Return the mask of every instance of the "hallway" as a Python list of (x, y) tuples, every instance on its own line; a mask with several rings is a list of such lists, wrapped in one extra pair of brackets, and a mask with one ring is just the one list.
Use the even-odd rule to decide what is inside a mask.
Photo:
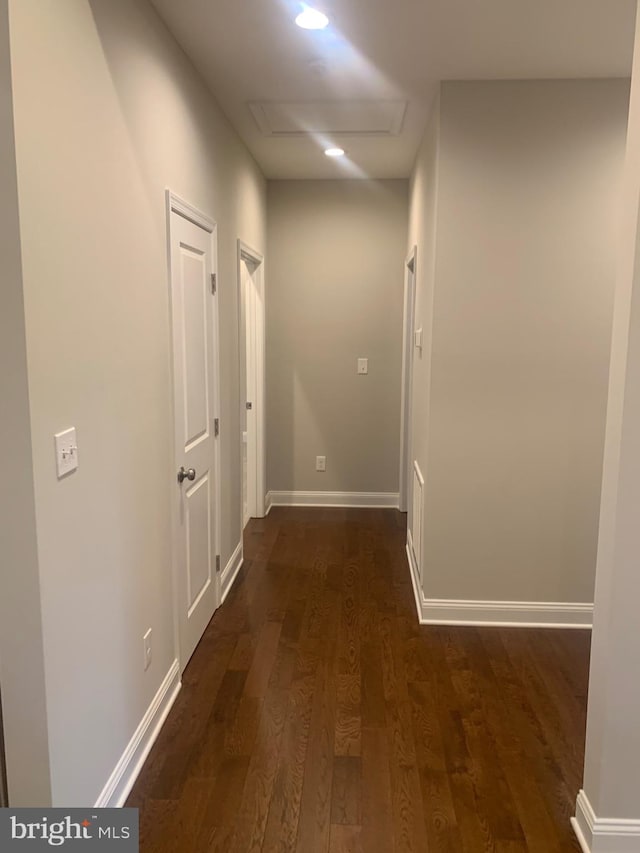
[(165, 851), (387, 853), (394, 851), (476, 853), (483, 851), (549, 853), (580, 850), (569, 824), (582, 775), (590, 632), (418, 626), (405, 552), (404, 516), (392, 510), (274, 508), (267, 519), (251, 521), (245, 534), (245, 564), (225, 604), (215, 615), (184, 674), (182, 690), (126, 804), (140, 809), (142, 853)]

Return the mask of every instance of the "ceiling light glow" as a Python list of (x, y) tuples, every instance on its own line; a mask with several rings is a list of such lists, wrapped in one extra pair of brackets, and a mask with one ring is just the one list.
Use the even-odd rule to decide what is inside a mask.
[(345, 153), (344, 149), (336, 147), (328, 148), (324, 152), (327, 157), (342, 157)]
[(328, 17), (323, 13), (311, 7), (305, 6), (302, 12), (296, 17), (295, 22), (300, 28), (311, 30), (320, 30), (326, 28), (329, 22)]

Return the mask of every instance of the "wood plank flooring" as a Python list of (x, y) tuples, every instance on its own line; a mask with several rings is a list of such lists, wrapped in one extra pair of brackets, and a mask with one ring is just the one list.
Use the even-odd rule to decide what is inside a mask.
[(184, 674), (182, 690), (126, 804), (140, 808), (142, 853), (271, 853), (277, 851), (311, 853), (551, 853), (580, 850), (568, 824), (582, 777), (590, 635), (584, 631), (429, 627), (418, 625), (404, 548), (404, 516), (390, 510), (276, 509), (264, 520), (250, 522), (245, 535), (245, 564), (225, 604), (215, 615)]

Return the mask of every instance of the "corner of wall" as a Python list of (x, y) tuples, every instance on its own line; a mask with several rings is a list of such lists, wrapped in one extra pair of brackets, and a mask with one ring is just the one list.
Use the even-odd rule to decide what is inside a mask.
[(39, 571), (37, 547), (23, 290), (16, 174), (7, 0), (1, 0), (0, 7), (0, 187), (3, 200), (0, 234), (0, 256), (3, 260), (3, 283), (0, 299), (0, 383), (2, 387), (3, 414), (0, 420), (0, 443), (11, 450), (3, 461), (3, 475), (10, 486), (0, 495), (0, 537), (4, 569), (0, 574), (0, 677), (9, 802), (13, 806), (47, 806), (51, 801), (51, 793)]

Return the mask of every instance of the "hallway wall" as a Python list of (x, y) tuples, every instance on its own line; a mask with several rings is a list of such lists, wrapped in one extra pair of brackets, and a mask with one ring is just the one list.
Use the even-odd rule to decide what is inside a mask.
[[(93, 805), (176, 658), (172, 607), (170, 490), (173, 482), (169, 319), (164, 188), (169, 187), (218, 221), (221, 356), (222, 566), (228, 560), (241, 537), (236, 254), (238, 236), (264, 252), (266, 187), (260, 172), (178, 46), (146, 0), (14, 0), (10, 4), (11, 37), (35, 497), (45, 659), (52, 794), (54, 805)], [(72, 425), (78, 429), (79, 471), (60, 482), (55, 477), (53, 433)], [(143, 633), (153, 628), (153, 663), (143, 672)]]
[[(267, 338), (267, 428), (268, 490), (279, 491), (398, 493), (403, 276), (407, 223), (407, 181), (342, 180), (338, 181), (270, 181), (268, 185)], [(358, 357), (368, 357), (368, 375), (359, 377), (356, 371)], [(316, 455), (327, 456), (326, 472), (315, 472)]]
[(640, 681), (633, 676), (640, 653), (640, 633), (638, 623), (640, 528), (637, 521), (640, 501), (640, 82), (640, 13), (636, 22), (627, 147), (623, 181), (622, 208), (616, 282), (597, 563), (595, 608), (591, 650), (589, 693), (583, 788), (577, 797), (575, 828), (579, 838), (594, 853), (606, 853), (610, 850), (633, 853), (640, 848)]
[[(0, 255), (2, 266), (2, 283), (0, 291), (0, 444), (6, 450), (2, 471), (4, 482), (0, 495), (0, 683), (2, 705), (0, 724), (6, 735), (6, 763), (10, 777), (11, 801), (19, 805), (34, 799), (44, 804), (50, 801), (50, 791), (39, 578), (36, 542), (35, 505), (31, 451), (31, 427), (27, 381), (27, 360), (18, 210), (9, 39), (8, 2), (0, 0), (0, 191), (3, 202), (0, 212)], [(0, 752), (2, 748), (2, 734), (0, 730)]]
[(617, 219), (628, 106), (628, 80), (445, 83), (414, 174), (409, 245), (418, 244), (419, 321), (426, 327), (426, 368), (415, 375), (417, 457), (426, 481), (424, 521), (424, 594), (428, 600), (593, 603), (594, 579), (617, 236)]

